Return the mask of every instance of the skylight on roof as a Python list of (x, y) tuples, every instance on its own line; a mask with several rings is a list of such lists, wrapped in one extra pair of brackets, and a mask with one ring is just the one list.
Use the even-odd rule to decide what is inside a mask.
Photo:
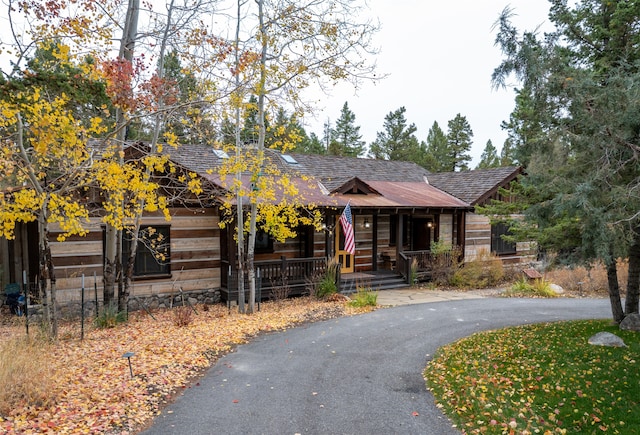
[(286, 163), (291, 164), (298, 164), (298, 163), (291, 155), (283, 154), (282, 153), (282, 158), (284, 159)]
[(228, 159), (229, 157), (227, 153), (223, 150), (219, 149), (213, 149), (214, 154), (220, 159)]

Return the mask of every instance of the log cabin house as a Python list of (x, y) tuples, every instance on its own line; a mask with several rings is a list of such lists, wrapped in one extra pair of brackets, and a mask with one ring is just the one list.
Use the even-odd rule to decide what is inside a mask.
[[(307, 189), (305, 195), (323, 210), (324, 229), (299, 228), (297, 238), (281, 243), (260, 232), (256, 246), (256, 267), (259, 272), (262, 291), (257, 294), (259, 298), (266, 299), (273, 295), (273, 290), (284, 283), (291, 289), (291, 295), (304, 293), (308, 280), (325, 269), (328, 258), (336, 258), (340, 262), (343, 291), (353, 290), (358, 281), (364, 281), (375, 289), (407, 285), (412, 259), (422, 259), (420, 264), (426, 269), (431, 242), (441, 241), (460, 247), (465, 256), (473, 257), (474, 249), (489, 243), (484, 221), (473, 213), (473, 201), (493, 197), (498, 189), (520, 174), (519, 169), (510, 168), (492, 173), (473, 171), (474, 177), (486, 181), (477, 198), (461, 197), (444, 190), (451, 187), (443, 180), (449, 175), (455, 180), (456, 174), (431, 174), (415, 163), (317, 155), (283, 154), (267, 149), (268, 157)], [(196, 297), (201, 302), (229, 301), (235, 297), (237, 261), (233, 229), (220, 227), (219, 199), (212, 195), (207, 198), (173, 201), (170, 209), (172, 218), (168, 222), (160, 215), (148, 214), (144, 216), (142, 229), (152, 227), (167, 240), (166, 261), (158, 262), (149, 250), (139, 249), (135, 267), (131, 305), (138, 309), (143, 298), (152, 306), (161, 305), (181, 292)], [(51, 233), (51, 245), (57, 280), (57, 297), (61, 305), (78, 303), (82, 286), (102, 301), (103, 229), (98, 218), (91, 218), (88, 236), (71, 238), (63, 242), (56, 241), (56, 232)], [(2, 287), (25, 280), (33, 288), (38, 266), (37, 227), (33, 224), (18, 224), (15, 240), (0, 239), (0, 258)], [(214, 170), (224, 164), (225, 154), (204, 145), (187, 145), (167, 150), (173, 163), (186, 170), (196, 173), (212, 187), (210, 191), (224, 188)], [(347, 203), (351, 206), (355, 239), (355, 256), (344, 250), (344, 240), (338, 220)], [(144, 153), (144, 146), (136, 145), (127, 150), (130, 154)]]

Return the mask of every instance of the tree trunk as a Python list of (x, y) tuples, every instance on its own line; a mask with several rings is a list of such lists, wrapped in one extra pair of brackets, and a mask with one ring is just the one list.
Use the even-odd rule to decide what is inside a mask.
[(46, 232), (44, 220), (42, 217), (38, 217), (38, 223), (39, 229), (38, 233), (39, 237), (39, 269), (38, 273), (39, 295), (41, 299), (43, 307), (43, 324), (47, 331), (47, 335), (52, 336), (52, 315), (50, 307), (48, 289), (47, 291), (48, 276), (47, 272), (46, 251), (45, 244)]
[[(258, 136), (257, 153), (260, 169), (264, 158), (263, 149), (265, 145), (266, 130), (265, 117), (265, 103), (266, 63), (268, 38), (264, 36), (261, 40), (262, 46), (260, 62), (260, 77), (258, 87)], [(255, 313), (256, 285), (256, 277), (254, 261), (255, 257), (255, 246), (257, 226), (256, 227), (257, 215), (257, 204), (255, 200), (251, 202), (249, 234), (247, 253), (247, 263), (249, 286), (249, 313)], [(256, 0), (258, 7), (259, 28), (263, 35), (267, 35), (264, 19), (264, 0)], [(252, 174), (253, 185), (250, 187), (257, 192), (260, 172)]]
[(58, 329), (57, 319), (58, 315), (57, 310), (57, 293), (56, 280), (54, 272), (54, 268), (52, 262), (50, 247), (47, 242), (47, 260), (49, 273), (51, 304), (50, 303), (51, 319), (51, 335), (53, 339), (57, 339)]
[(103, 275), (103, 302), (105, 306), (113, 303), (115, 298), (115, 286), (117, 271), (116, 263), (117, 261), (117, 236), (118, 232), (116, 228), (107, 224), (105, 232), (105, 259)]
[[(49, 337), (53, 339), (57, 338), (58, 327), (57, 322), (57, 303), (55, 270), (54, 269), (49, 241), (49, 233), (47, 224), (46, 211), (47, 203), (45, 202), (39, 219), (40, 255), (40, 292), (43, 299), (45, 323)], [(50, 284), (49, 298), (47, 298), (47, 280)]]
[[(118, 272), (121, 272), (121, 245), (118, 241), (119, 231), (108, 223), (106, 227), (105, 250), (105, 254), (103, 278), (103, 299), (105, 305), (110, 304), (115, 302), (115, 288), (118, 277)], [(139, 12), (139, 0), (129, 0), (128, 5), (119, 52), (119, 58), (132, 62), (137, 33), (137, 29)], [(122, 147), (126, 139), (126, 127), (127, 121), (123, 110), (119, 106), (116, 110), (116, 138), (117, 146)], [(123, 164), (122, 157), (122, 153), (118, 153), (121, 165)]]
[(620, 296), (620, 290), (617, 275), (617, 271), (615, 258), (611, 257), (606, 260), (606, 266), (608, 282), (608, 288), (613, 317), (614, 321), (619, 324), (624, 318), (624, 314)]
[(128, 302), (130, 295), (130, 290), (134, 272), (135, 260), (137, 253), (140, 225), (140, 220), (136, 218), (136, 223), (133, 232), (129, 255), (125, 262), (123, 262), (123, 269), (122, 278), (123, 282), (122, 289), (119, 293), (118, 298), (118, 310), (125, 313), (128, 309)]
[[(125, 262), (120, 262), (121, 269), (119, 290), (118, 295), (118, 310), (125, 313), (128, 309), (128, 302), (130, 295), (135, 263), (138, 247), (142, 215), (143, 211), (135, 217), (133, 227), (129, 255)], [(155, 121), (149, 154), (152, 155), (157, 154), (159, 137), (164, 123), (166, 105), (163, 95), (158, 95), (158, 105), (159, 109), (155, 116)], [(158, 65), (157, 75), (159, 79), (164, 79), (165, 75), (165, 70), (164, 63), (169, 31), (172, 25), (172, 17), (174, 0), (171, 0), (168, 9), (168, 15), (161, 42)], [(143, 181), (147, 183), (151, 178), (152, 173), (150, 168), (146, 168)], [(142, 198), (139, 202), (139, 209), (144, 210), (146, 201)], [(136, 37), (134, 32), (127, 36), (131, 40)], [(137, 4), (134, 7), (137, 12)], [(122, 237), (118, 238), (121, 242)], [(137, 17), (135, 25), (137, 26)]]
[(244, 230), (243, 229), (244, 225), (243, 208), (242, 197), (239, 193), (237, 196), (238, 200), (237, 211), (237, 228), (238, 232), (237, 236), (238, 240), (237, 247), (237, 269), (238, 267), (237, 275), (238, 283), (237, 281), (238, 291), (238, 311), (243, 314), (245, 313), (245, 288), (244, 284), (245, 268)]
[[(244, 285), (245, 267), (244, 218), (243, 201), (243, 196), (239, 190), (236, 196), (237, 200), (237, 260), (238, 312), (245, 314), (245, 289)], [(234, 80), (235, 80), (236, 91), (240, 93), (240, 87), (241, 83), (239, 74), (240, 68), (239, 39), (241, 20), (241, 10), (242, 2), (238, 0), (237, 5), (237, 20), (235, 40), (234, 42), (235, 48), (235, 58), (234, 63), (236, 72)], [(238, 103), (235, 110), (235, 136), (236, 156), (240, 159), (243, 146), (241, 139), (240, 133), (241, 111)], [(239, 169), (236, 174), (236, 180), (240, 182), (242, 173)]]
[(640, 292), (640, 227), (636, 227), (634, 231), (634, 239), (629, 251), (628, 258), (629, 256), (627, 291), (625, 302), (625, 315), (639, 312)]
[(257, 205), (255, 202), (251, 204), (250, 219), (250, 228), (247, 253), (247, 267), (249, 286), (249, 300), (247, 313), (252, 314), (255, 312), (256, 286), (256, 277), (254, 259), (255, 261), (255, 249), (256, 229), (257, 209)]

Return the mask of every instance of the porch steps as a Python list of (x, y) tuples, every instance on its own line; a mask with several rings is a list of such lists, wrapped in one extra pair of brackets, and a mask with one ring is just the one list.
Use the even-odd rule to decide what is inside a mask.
[(401, 288), (408, 287), (408, 285), (402, 276), (392, 272), (373, 272), (369, 273), (362, 273), (342, 274), (341, 279), (340, 292), (344, 294), (350, 294), (356, 292), (360, 288), (366, 288), (375, 291)]

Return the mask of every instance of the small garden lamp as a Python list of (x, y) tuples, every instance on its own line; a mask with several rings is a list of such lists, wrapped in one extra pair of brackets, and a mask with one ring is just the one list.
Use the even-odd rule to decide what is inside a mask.
[(131, 357), (135, 355), (133, 352), (127, 352), (122, 355), (123, 358), (127, 358), (129, 366), (130, 372), (131, 377), (133, 378), (133, 374), (131, 361)]

